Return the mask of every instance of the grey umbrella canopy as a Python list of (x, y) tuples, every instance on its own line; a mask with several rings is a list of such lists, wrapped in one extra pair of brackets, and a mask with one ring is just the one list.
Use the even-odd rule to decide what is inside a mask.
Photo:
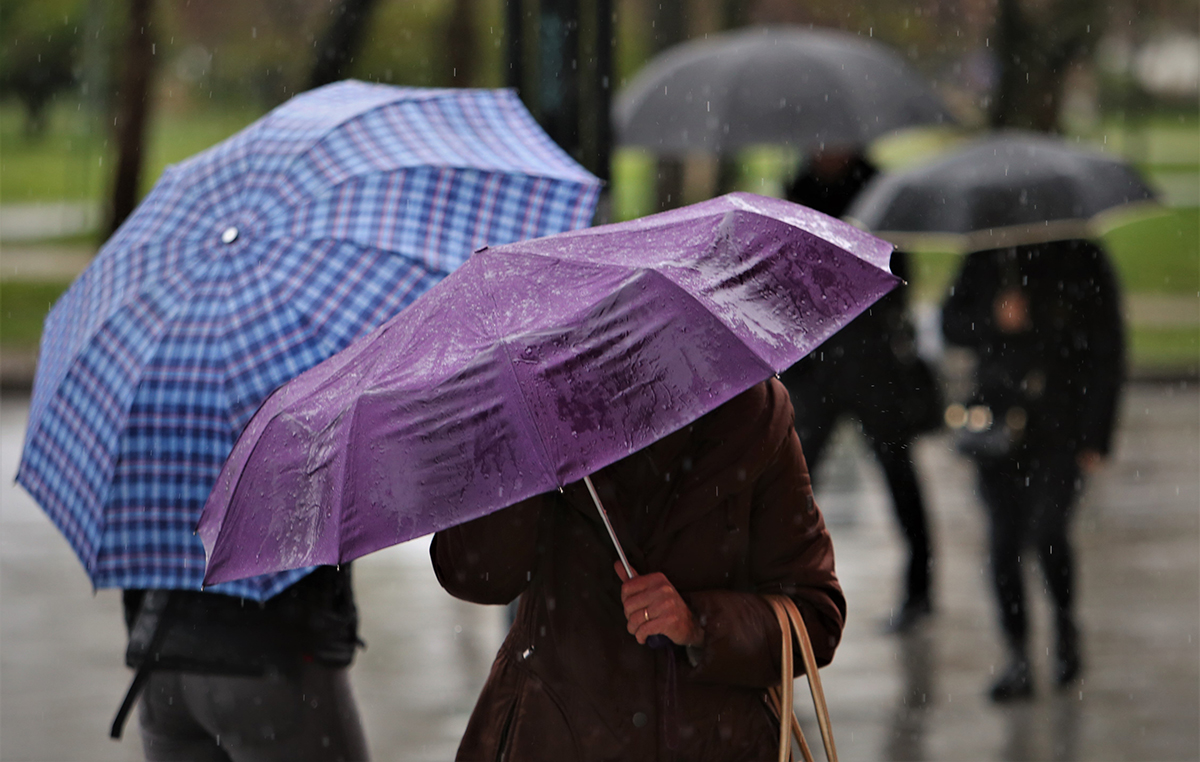
[(767, 143), (788, 145), (803, 150), (840, 146), (861, 146), (888, 132), (910, 126), (954, 122), (941, 100), (898, 54), (881, 43), (839, 31), (777, 27), (756, 27), (677, 45), (651, 61), (617, 97), (613, 115), (619, 143), (648, 147), (663, 155), (680, 155), (695, 151), (723, 153), (747, 145)]
[(1117, 213), (1134, 213), (1138, 208), (1157, 209), (1154, 193), (1130, 165), (1104, 154), (1072, 145), (1062, 139), (1041, 134), (1012, 131), (997, 133), (971, 143), (931, 163), (902, 172), (877, 177), (860, 194), (846, 216), (851, 221), (902, 248), (952, 250), (966, 252), (1076, 238), (1094, 238), (1104, 231)]

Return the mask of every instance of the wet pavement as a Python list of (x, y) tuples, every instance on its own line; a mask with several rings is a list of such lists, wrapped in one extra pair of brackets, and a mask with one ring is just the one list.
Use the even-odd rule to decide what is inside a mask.
[[(982, 691), (1001, 659), (984, 562), (984, 525), (972, 492), (971, 468), (947, 449), (946, 439), (935, 435), (919, 442), (918, 465), (925, 476), (937, 544), (936, 617), (907, 638), (881, 635), (878, 628), (896, 598), (902, 553), (880, 476), (851, 429), (845, 428), (824, 468), (819, 499), (831, 526), (851, 615), (836, 662), (823, 672), (841, 758), (848, 760), (1184, 760), (1200, 758), (1200, 398), (1195, 386), (1139, 384), (1127, 392), (1115, 458), (1088, 486), (1074, 524), (1080, 564), (1080, 616), (1085, 634), (1086, 678), (1067, 692), (1050, 687), (1048, 611), (1038, 578), (1031, 581), (1038, 695), (1030, 702), (1000, 708), (987, 702)], [(0, 761), (61, 762), (141, 759), (134, 722), (120, 743), (107, 740), (107, 727), (130, 679), (122, 663), (124, 639), (116, 590), (93, 592), (73, 552), (27, 495), (12, 485), (29, 400), (7, 395), (0, 404)], [(426, 539), (371, 555), (355, 564), (366, 649), (353, 667), (353, 682), (375, 760), (449, 760), (502, 634), (503, 610), (455, 602), (438, 587), (429, 566)], [(818, 738), (802, 684), (797, 686), (798, 707), (812, 741)]]

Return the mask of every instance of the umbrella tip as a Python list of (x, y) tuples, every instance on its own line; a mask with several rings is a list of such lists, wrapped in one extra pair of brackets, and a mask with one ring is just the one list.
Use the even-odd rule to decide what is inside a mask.
[(489, 247), (488, 245), (484, 245), (480, 247), (476, 249), (475, 249), (473, 253), (479, 253), (483, 251), (488, 249)]

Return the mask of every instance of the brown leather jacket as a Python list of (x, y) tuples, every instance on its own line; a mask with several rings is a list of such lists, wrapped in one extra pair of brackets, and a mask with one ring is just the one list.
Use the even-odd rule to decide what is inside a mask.
[(518, 616), (493, 665), (458, 751), (459, 760), (769, 760), (777, 756), (777, 727), (761, 699), (763, 688), (779, 680), (779, 626), (759, 593), (781, 592), (794, 597), (804, 617), (820, 664), (829, 663), (842, 633), (846, 605), (835, 574), (832, 543), (813, 497), (787, 394), (778, 380), (756, 386), (685, 429), (596, 473), (593, 478), (633, 566), (638, 572), (663, 571), (705, 627), (705, 644), (690, 654), (678, 646), (659, 651), (640, 644), (628, 633), (620, 599), (620, 581), (613, 569), (616, 554), (585, 488), (577, 483), (436, 535), (430, 551), (440, 583), (455, 597), (484, 604), (505, 604), (521, 594)]

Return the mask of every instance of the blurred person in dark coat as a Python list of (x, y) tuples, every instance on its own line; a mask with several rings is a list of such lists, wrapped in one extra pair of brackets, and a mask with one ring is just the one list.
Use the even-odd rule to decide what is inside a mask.
[(125, 620), (130, 636), (126, 660), (136, 670), (134, 683), (116, 721), (118, 731), (131, 700), (140, 694), (139, 723), (146, 761), (209, 760), (216, 762), (306, 762), (363, 762), (369, 755), (348, 671), (358, 647), (358, 612), (353, 593), (350, 563), (338, 567), (321, 566), (266, 602), (192, 590), (124, 590)]
[[(796, 410), (796, 427), (811, 471), (815, 474), (837, 421), (846, 415), (856, 418), (886, 479), (897, 519), (909, 549), (903, 597), (884, 627), (889, 631), (905, 632), (931, 612), (932, 551), (923, 493), (911, 458), (911, 444), (918, 434), (940, 426), (942, 401), (935, 374), (916, 353), (915, 332), (908, 314), (907, 285), (903, 283), (781, 376)], [(877, 170), (861, 153), (851, 150), (827, 150), (815, 154), (787, 188), (787, 199), (834, 217), (841, 217)], [(891, 270), (904, 280), (908, 277), (908, 257), (903, 251), (892, 254)]]
[(1080, 239), (982, 252), (969, 255), (943, 307), (943, 328), (947, 342), (972, 349), (977, 358), (976, 387), (969, 411), (964, 408), (959, 448), (977, 461), (980, 493), (989, 517), (991, 569), (1001, 627), (1009, 650), (1009, 663), (989, 689), (996, 702), (1027, 697), (1034, 690), (1027, 647), (1029, 626), (1021, 570), (1022, 551), (1031, 544), (1036, 551), (1053, 605), (1056, 629), (1055, 683), (1063, 687), (1077, 679), (1082, 667), (1078, 629), (1074, 616), (1073, 554), (1069, 536), (1069, 519), (1084, 477), (1109, 453), (1124, 370), (1124, 342), (1117, 282), (1107, 256), (1098, 246)]
[[(441, 586), (458, 598), (484, 604), (506, 604), (520, 594), (519, 610), (469, 721), (457, 755), (460, 760), (689, 760), (776, 759), (779, 727), (763, 700), (763, 689), (780, 681), (781, 629), (762, 593), (788, 594), (801, 610), (819, 665), (831, 661), (843, 629), (846, 603), (835, 574), (832, 543), (813, 497), (786, 390), (774, 379), (757, 385), (693, 423), (593, 474), (593, 481), (637, 576), (629, 580), (585, 487), (580, 481), (436, 534), (430, 552)], [(646, 645), (655, 634), (670, 640), (664, 649)]]

